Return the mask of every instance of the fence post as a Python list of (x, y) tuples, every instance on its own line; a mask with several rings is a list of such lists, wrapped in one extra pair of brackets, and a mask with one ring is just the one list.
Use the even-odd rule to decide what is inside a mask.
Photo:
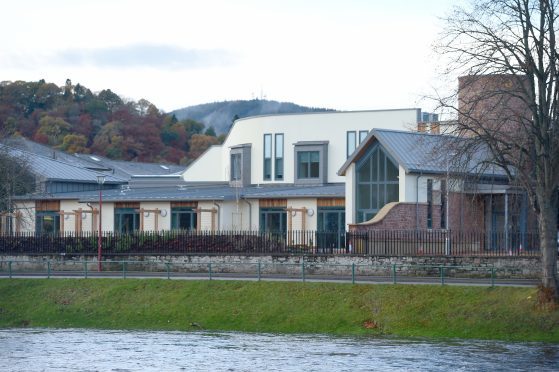
[(8, 261), (9, 279), (10, 278), (11, 280), (12, 276), (12, 261)]
[(123, 279), (126, 279), (126, 261), (122, 261), (122, 267)]
[(50, 279), (51, 269), (50, 265), (50, 261), (51, 260), (47, 261), (47, 278)]
[(209, 280), (212, 280), (212, 266), (211, 261), (208, 265)]
[(444, 285), (445, 283), (444, 272), (444, 268), (445, 267), (441, 266), (439, 268), (440, 273), (441, 285)]
[(262, 262), (258, 261), (257, 270), (258, 277), (258, 281), (262, 280), (261, 279), (261, 263)]
[(396, 274), (396, 264), (394, 264), (396, 263), (392, 264), (392, 274), (393, 284), (396, 284), (397, 283)]
[(170, 264), (168, 261), (166, 264), (167, 275), (167, 279), (170, 279)]
[(493, 266), (491, 269), (491, 287), (494, 287), (495, 285), (495, 269)]
[(304, 259), (303, 257), (302, 267), (301, 265), (302, 273), (302, 280), (304, 283), (306, 279), (305, 276), (305, 264)]
[(352, 263), (352, 284), (355, 284), (355, 263)]
[(85, 260), (84, 263), (84, 278), (87, 279), (88, 277), (87, 262), (87, 260)]

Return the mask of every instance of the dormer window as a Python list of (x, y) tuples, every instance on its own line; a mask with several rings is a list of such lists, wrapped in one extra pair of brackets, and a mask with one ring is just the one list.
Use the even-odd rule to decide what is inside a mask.
[(229, 179), (231, 186), (248, 186), (251, 182), (251, 144), (242, 144), (235, 146), (231, 147), (230, 154), (230, 175)]
[(302, 141), (294, 144), (295, 148), (295, 184), (322, 184), (327, 183), (327, 172), (328, 166), (327, 162), (328, 156), (328, 141)]

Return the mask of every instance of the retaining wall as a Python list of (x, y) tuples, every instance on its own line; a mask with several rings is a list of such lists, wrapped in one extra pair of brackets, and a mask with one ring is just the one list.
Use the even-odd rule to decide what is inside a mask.
[[(130, 256), (107, 259), (103, 263), (103, 271), (122, 271), (122, 261), (133, 261), (127, 264), (125, 270), (151, 272), (170, 270), (174, 272), (208, 272), (208, 264), (210, 264), (214, 273), (254, 273), (260, 270), (261, 274), (283, 274), (300, 275), (304, 263), (306, 273), (310, 275), (350, 275), (354, 264), (357, 275), (390, 276), (393, 269), (397, 270), (397, 275), (426, 276), (437, 275), (440, 266), (476, 267), (476, 270), (466, 269), (446, 269), (446, 275), (474, 276), (488, 276), (493, 268), (497, 278), (516, 278), (535, 279), (540, 277), (541, 266), (539, 257), (375, 257), (353, 256)], [(50, 260), (50, 268), (54, 271), (97, 271), (97, 262), (95, 258), (80, 256), (0, 256), (0, 271), (7, 271), (8, 261), (12, 261), (12, 271), (45, 271), (46, 262)]]

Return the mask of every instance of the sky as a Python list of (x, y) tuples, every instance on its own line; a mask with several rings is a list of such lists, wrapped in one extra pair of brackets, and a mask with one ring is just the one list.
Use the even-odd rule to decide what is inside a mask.
[(158, 0), (17, 0), (0, 0), (2, 12), (0, 26), (0, 81), (36, 81), (41, 79), (63, 86), (67, 78), (96, 92), (106, 88), (130, 100), (146, 99), (166, 112), (191, 105), (226, 100), (261, 98), (340, 110), (358, 110), (420, 107), (429, 112), (431, 103), (421, 98), (430, 94), (437, 80), (437, 57), (431, 48), (444, 24), (440, 19), (450, 11), (453, 0), (276, 0)]

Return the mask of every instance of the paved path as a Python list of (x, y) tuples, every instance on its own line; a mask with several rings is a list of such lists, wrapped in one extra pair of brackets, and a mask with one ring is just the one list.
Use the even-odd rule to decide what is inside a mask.
[[(152, 279), (157, 278), (161, 279), (184, 280), (218, 280), (267, 281), (318, 282), (352, 283), (352, 275), (327, 275), (305, 275), (304, 280), (302, 275), (261, 274), (259, 279), (257, 274), (227, 273), (212, 273), (211, 279), (209, 273), (182, 273), (150, 272), (138, 272), (130, 271), (125, 273), (113, 271), (114, 272), (87, 272), (87, 278), (121, 278)], [(454, 285), (477, 286), (492, 286), (491, 278), (458, 278), (446, 277), (442, 280), (438, 277), (422, 277), (400, 276), (396, 278), (397, 284)], [(525, 279), (495, 279), (493, 285), (498, 286), (533, 287), (539, 285), (539, 280)], [(355, 276), (355, 284), (393, 284), (393, 278), (386, 276)], [(76, 279), (85, 278), (84, 272), (59, 271), (51, 273), (50, 278), (72, 278)], [(46, 278), (50, 277), (44, 272), (28, 272), (24, 273), (13, 273), (12, 278)], [(0, 278), (9, 278), (8, 272), (0, 272)]]

